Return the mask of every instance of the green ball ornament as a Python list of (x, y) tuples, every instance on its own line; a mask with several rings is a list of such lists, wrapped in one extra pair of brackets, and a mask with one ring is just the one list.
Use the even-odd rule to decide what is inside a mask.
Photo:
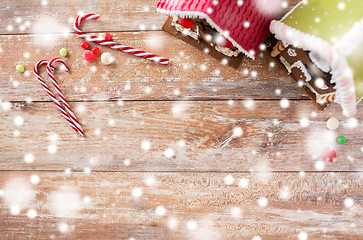
[(60, 50), (60, 54), (62, 57), (66, 57), (68, 53), (67, 49), (63, 48)]
[(23, 73), (25, 70), (24, 66), (19, 64), (19, 65), (16, 66), (16, 71), (20, 73)]
[(339, 136), (337, 140), (338, 142), (338, 143), (342, 144), (346, 143), (346, 138), (343, 136)]

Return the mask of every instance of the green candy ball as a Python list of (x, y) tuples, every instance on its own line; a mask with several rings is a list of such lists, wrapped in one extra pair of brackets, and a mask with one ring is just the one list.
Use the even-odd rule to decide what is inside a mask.
[(16, 71), (20, 73), (23, 73), (25, 70), (24, 66), (19, 64), (19, 65), (16, 66)]
[(66, 57), (68, 53), (67, 50), (68, 49), (63, 48), (60, 50), (60, 54), (62, 57)]
[(342, 144), (346, 143), (346, 138), (343, 136), (339, 136), (337, 140), (338, 142), (338, 143)]

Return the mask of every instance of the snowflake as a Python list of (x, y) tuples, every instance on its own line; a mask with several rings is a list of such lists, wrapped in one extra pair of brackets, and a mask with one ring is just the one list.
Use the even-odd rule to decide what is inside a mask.
[(58, 229), (61, 233), (65, 234), (63, 233), (66, 233), (70, 231), (70, 228), (68, 224), (66, 223), (61, 223), (58, 225)]
[(20, 207), (16, 205), (12, 205), (10, 208), (10, 211), (12, 215), (18, 215), (20, 212)]
[(340, 2), (338, 5), (338, 9), (340, 10), (344, 10), (346, 7), (346, 6), (344, 2)]
[(83, 202), (86, 204), (89, 204), (91, 200), (90, 197), (86, 196), (83, 198)]
[(254, 109), (255, 105), (255, 101), (252, 99), (248, 99), (244, 101), (243, 100), (243, 104), (245, 108), (250, 109)]
[(347, 198), (344, 200), (344, 204), (346, 208), (352, 208), (354, 205), (354, 200), (351, 198)]
[(257, 202), (260, 207), (266, 207), (268, 204), (268, 199), (264, 197), (262, 197), (258, 199)]
[(168, 158), (169, 158), (173, 157), (175, 153), (173, 149), (171, 148), (167, 148), (164, 152), (164, 156)]
[(283, 108), (288, 108), (290, 105), (289, 100), (284, 98), (280, 100), (280, 106)]
[(289, 188), (285, 186), (286, 187), (282, 187), (284, 188), (280, 190), (279, 198), (283, 200), (287, 200), (291, 198), (289, 197), (291, 197)]
[(168, 226), (170, 229), (174, 229), (176, 228), (178, 224), (178, 220), (176, 218), (172, 217), (168, 219)]
[(309, 119), (305, 118), (301, 118), (303, 119), (299, 119), (301, 120), (299, 121), (301, 126), (304, 127), (308, 127), (310, 123), (309, 124)]
[(187, 222), (187, 228), (190, 230), (195, 230), (197, 227), (197, 223), (194, 221), (191, 220)]
[(234, 137), (238, 137), (242, 136), (243, 132), (242, 128), (240, 127), (235, 127), (233, 131), (233, 135)]
[(232, 185), (233, 184), (235, 179), (234, 178), (232, 175), (227, 175), (224, 179), (224, 183), (227, 185)]
[(144, 191), (140, 188), (134, 188), (132, 191), (132, 195), (133, 197), (138, 198), (142, 196), (143, 192)]
[(33, 173), (30, 177), (30, 182), (35, 185), (39, 183), (40, 181), (40, 177), (38, 175), (34, 174)]
[(24, 58), (29, 58), (30, 56), (29, 52), (26, 52), (23, 54)]
[(242, 212), (241, 208), (237, 207), (232, 207), (231, 210), (231, 215), (236, 218), (236, 217), (240, 217), (242, 213)]
[(86, 174), (90, 174), (91, 172), (91, 168), (90, 167), (86, 167), (85, 166), (84, 171)]
[(358, 120), (355, 118), (349, 118), (347, 122), (347, 127), (349, 128), (353, 128), (357, 127), (358, 123)]
[(284, 8), (287, 8), (288, 6), (288, 2), (284, 1), (283, 1), (281, 5), (283, 9)]
[(300, 231), (298, 235), (298, 239), (301, 240), (307, 240), (308, 238), (308, 234), (306, 232), (302, 231)]
[(36, 217), (37, 215), (37, 214), (36, 210), (32, 209), (29, 209), (27, 213), (27, 216), (32, 219)]
[(245, 178), (241, 178), (243, 179), (240, 179), (238, 186), (242, 188), (247, 188), (249, 184), (249, 180)]
[(319, 171), (323, 170), (325, 166), (325, 163), (322, 161), (316, 161), (315, 166), (315, 168)]
[(27, 154), (25, 154), (24, 157), (24, 161), (27, 163), (32, 163), (34, 161), (34, 157), (33, 154), (29, 153)]
[(155, 211), (156, 215), (161, 216), (165, 215), (166, 213), (166, 209), (162, 206), (158, 206)]
[(23, 125), (24, 121), (23, 117), (21, 116), (16, 116), (14, 119), (14, 124), (18, 126), (19, 126)]
[(145, 176), (144, 183), (148, 186), (152, 186), (156, 184), (156, 181), (154, 177), (152, 176), (147, 176), (146, 178)]
[(48, 145), (48, 151), (49, 153), (53, 153), (57, 152), (57, 145), (53, 144), (49, 144), (51, 145)]
[(2, 105), (3, 110), (6, 111), (10, 109), (12, 105), (11, 104), (10, 102), (3, 102)]
[(129, 166), (131, 161), (129, 159), (125, 159), (123, 162), (125, 166)]

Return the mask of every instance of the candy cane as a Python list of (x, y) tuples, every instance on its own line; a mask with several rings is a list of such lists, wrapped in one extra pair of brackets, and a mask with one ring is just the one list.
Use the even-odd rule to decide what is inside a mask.
[[(40, 77), (39, 72), (39, 68), (42, 64), (46, 64), (49, 63), (45, 60), (39, 60), (35, 65), (33, 71), (34, 75), (36, 76), (38, 81), (49, 96), (53, 102), (59, 110), (60, 111), (62, 115), (74, 130), (78, 132), (78, 131), (72, 120), (69, 117), (62, 107), (58, 100), (55, 97), (48, 87), (45, 83), (43, 79)], [(81, 135), (83, 136), (82, 133)]]
[(84, 38), (86, 41), (93, 42), (97, 43), (101, 45), (110, 47), (110, 48), (118, 50), (135, 55), (136, 56), (141, 57), (157, 62), (161, 64), (168, 64), (169, 60), (165, 58), (157, 56), (157, 55), (145, 52), (145, 51), (138, 50), (115, 42), (99, 38), (97, 36), (90, 34), (84, 33), (84, 32), (80, 30), (80, 26), (81, 22), (85, 19), (94, 20), (96, 20), (100, 18), (100, 14), (91, 14), (87, 13), (85, 14), (79, 15), (74, 22), (73, 27), (74, 27), (74, 31), (78, 37)]
[(55, 58), (48, 62), (46, 69), (47, 69), (48, 76), (50, 77), (54, 87), (55, 87), (56, 91), (62, 102), (68, 114), (69, 118), (70, 118), (77, 129), (78, 132), (83, 136), (84, 136), (84, 132), (74, 113), (71, 109), (68, 103), (65, 98), (65, 97), (60, 88), (52, 72), (55, 69), (52, 64), (55, 63), (59, 62), (60, 63), (65, 67), (67, 72), (69, 71), (69, 69), (67, 65), (63, 59), (59, 58)]

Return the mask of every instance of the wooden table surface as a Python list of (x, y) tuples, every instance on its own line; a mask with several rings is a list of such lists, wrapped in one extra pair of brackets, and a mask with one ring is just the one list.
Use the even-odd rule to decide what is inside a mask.
[[(203, 239), (221, 240), (226, 239), (363, 239), (363, 192), (362, 188), (363, 158), (363, 104), (358, 105), (358, 114), (349, 120), (341, 114), (340, 106), (333, 104), (324, 112), (319, 111), (277, 61), (264, 52), (254, 61), (245, 58), (237, 70), (221, 65), (219, 62), (161, 30), (165, 16), (156, 13), (156, 0), (75, 0), (71, 1), (33, 0), (3, 0), (0, 9), (0, 114), (0, 239)], [(170, 65), (164, 66), (103, 47), (101, 52), (110, 52), (115, 58), (115, 63), (109, 66), (101, 65), (99, 57), (91, 64), (82, 59), (81, 40), (72, 33), (72, 21), (81, 12), (101, 13), (101, 20), (85, 22), (82, 26), (87, 31), (98, 33), (111, 32), (115, 40), (171, 59)], [(31, 72), (37, 60), (57, 57), (62, 46), (68, 49), (70, 73), (59, 71), (56, 76), (65, 95), (86, 131), (87, 138), (80, 137), (68, 126)], [(332, 163), (321, 160), (321, 150), (328, 146), (334, 147), (339, 158)], [(340, 119), (340, 127), (333, 132), (326, 129), (326, 120), (331, 117)], [(346, 135), (347, 144), (336, 144), (336, 136)], [(22, 74), (15, 72), (16, 64), (23, 64), (27, 71)], [(280, 99), (289, 99), (289, 108), (280, 107)], [(290, 0), (288, 10), (299, 1)], [(47, 75), (42, 67), (42, 76)]]

